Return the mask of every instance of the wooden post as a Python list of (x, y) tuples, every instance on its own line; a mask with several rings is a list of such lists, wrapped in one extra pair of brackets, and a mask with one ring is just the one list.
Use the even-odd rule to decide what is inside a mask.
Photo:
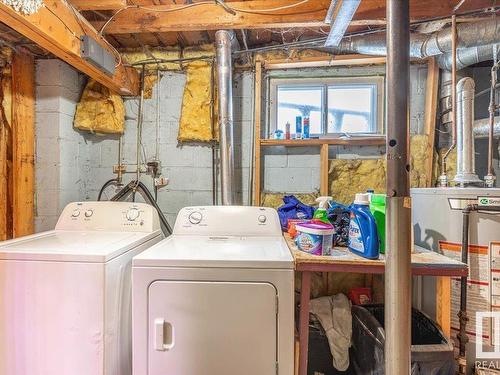
[(435, 133), (436, 117), (438, 97), (439, 75), (439, 67), (434, 57), (428, 58), (428, 74), (426, 84), (426, 98), (425, 103), (424, 126), (424, 132), (428, 137), (428, 150), (429, 154), (428, 161), (426, 168), (426, 175), (427, 187), (433, 187), (433, 171), (434, 153)]
[(26, 52), (20, 52), (13, 55), (12, 72), (12, 87), (13, 105), (12, 128), (13, 154), (13, 237), (18, 237), (34, 233), (34, 183), (35, 123), (35, 63), (32, 55)]
[(328, 176), (329, 168), (329, 144), (322, 144), (320, 152), (320, 192), (321, 196), (329, 196), (329, 174)]
[(451, 277), (437, 277), (436, 280), (436, 320), (445, 335), (450, 339), (451, 331)]
[(10, 57), (9, 55), (7, 65), (0, 71), (0, 240), (8, 239), (12, 237), (12, 134), (11, 130), (12, 118), (12, 94), (11, 96), (12, 87)]
[(255, 162), (254, 169), (255, 167), (254, 190), (254, 206), (261, 206), (261, 128), (262, 106), (262, 62), (257, 60), (255, 68)]

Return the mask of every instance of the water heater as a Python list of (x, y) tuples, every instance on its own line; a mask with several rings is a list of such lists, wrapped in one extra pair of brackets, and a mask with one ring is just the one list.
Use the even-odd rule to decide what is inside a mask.
[[(424, 248), (429, 249), (458, 260), (461, 258), (462, 226), (463, 219), (462, 210), (469, 204), (480, 204), (479, 199), (484, 198), (500, 198), (500, 189), (472, 188), (420, 188), (411, 190), (412, 202), (412, 210), (415, 244)], [(469, 238), (469, 261), (468, 296), (467, 307), (469, 319), (467, 330), (471, 341), (475, 340), (475, 311), (500, 311), (500, 215), (489, 212), (472, 212), (470, 217)], [(431, 317), (435, 317), (436, 297), (435, 277), (424, 277), (414, 281), (414, 303)], [(458, 314), (460, 302), (460, 278), (452, 278), (452, 295), (451, 318), (452, 337), (455, 338), (459, 328)], [(483, 342), (490, 346), (492, 335), (492, 328), (487, 320), (483, 324)]]

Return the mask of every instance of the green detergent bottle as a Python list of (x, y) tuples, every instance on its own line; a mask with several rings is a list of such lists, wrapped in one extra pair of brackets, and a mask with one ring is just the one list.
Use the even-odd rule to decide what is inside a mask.
[(385, 254), (385, 224), (386, 202), (386, 194), (376, 194), (372, 193), (370, 203), (370, 211), (374, 217), (377, 226), (377, 230), (378, 236), (380, 243), (380, 253)]
[(330, 205), (329, 202), (333, 200), (333, 198), (329, 196), (321, 196), (316, 199), (316, 201), (319, 205), (318, 209), (314, 212), (313, 220), (317, 220), (327, 224), (331, 224), (328, 218), (328, 209)]

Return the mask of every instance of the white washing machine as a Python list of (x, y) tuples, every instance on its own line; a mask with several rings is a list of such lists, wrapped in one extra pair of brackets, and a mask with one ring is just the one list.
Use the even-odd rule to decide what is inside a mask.
[(292, 375), (294, 362), (293, 258), (282, 235), (277, 213), (274, 209), (253, 207), (216, 206), (212, 207), (191, 207), (182, 209), (178, 215), (172, 235), (134, 258), (133, 267), (133, 375)]
[(0, 375), (131, 375), (131, 258), (162, 239), (157, 212), (150, 205), (125, 202), (86, 202), (70, 204), (64, 209), (54, 230), (0, 243)]

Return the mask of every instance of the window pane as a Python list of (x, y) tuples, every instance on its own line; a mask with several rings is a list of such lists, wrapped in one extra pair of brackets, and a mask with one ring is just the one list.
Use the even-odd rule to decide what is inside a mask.
[(373, 85), (365, 86), (336, 86), (328, 88), (328, 133), (363, 133), (376, 132), (377, 130), (373, 99), (377, 88)]
[(322, 87), (280, 86), (277, 91), (278, 108), (277, 113), (277, 129), (285, 131), (286, 123), (289, 122), (291, 126), (291, 133), (295, 134), (296, 130), (295, 125), (297, 116), (310, 117), (310, 134), (321, 134), (322, 114)]

